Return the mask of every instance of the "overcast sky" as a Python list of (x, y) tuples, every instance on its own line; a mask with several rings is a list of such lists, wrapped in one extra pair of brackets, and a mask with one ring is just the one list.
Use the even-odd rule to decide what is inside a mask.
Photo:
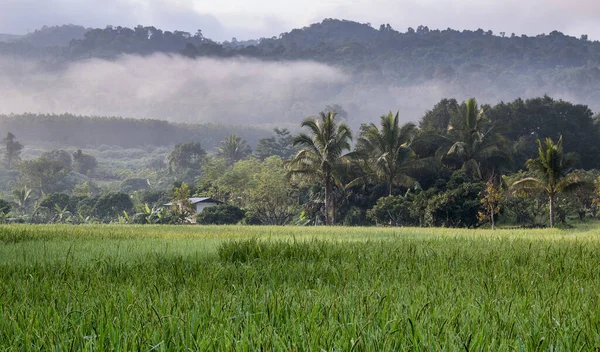
[(588, 34), (591, 39), (600, 39), (600, 0), (293, 0), (86, 0), (0, 0), (0, 33), (23, 34), (45, 25), (56, 25), (69, 23), (92, 27), (104, 27), (108, 25), (134, 26), (138, 24), (151, 25), (168, 30), (178, 29), (193, 32), (201, 28), (206, 36), (216, 40), (227, 40), (234, 36), (240, 39), (269, 37), (328, 18), (341, 18), (370, 23), (375, 27), (383, 23), (389, 23), (398, 30), (405, 31), (408, 26), (415, 27), (421, 24), (434, 28), (474, 29), (481, 28), (501, 32), (531, 35), (550, 32), (555, 29), (574, 36)]

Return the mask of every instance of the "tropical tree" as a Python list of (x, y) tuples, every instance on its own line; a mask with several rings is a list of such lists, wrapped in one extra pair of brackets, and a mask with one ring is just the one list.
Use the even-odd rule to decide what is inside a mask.
[(296, 153), (292, 147), (293, 139), (291, 132), (287, 129), (274, 128), (275, 136), (259, 139), (255, 149), (254, 153), (261, 161), (271, 156), (279, 156), (281, 159), (286, 160), (293, 156)]
[(44, 152), (40, 157), (45, 158), (49, 160), (57, 160), (62, 162), (66, 168), (70, 170), (72, 166), (72, 159), (71, 154), (64, 150), (50, 150), (52, 151)]
[(482, 209), (478, 214), (478, 218), (480, 222), (484, 222), (489, 221), (491, 226), (491, 230), (495, 230), (495, 219), (496, 215), (500, 212), (501, 207), (500, 203), (502, 199), (503, 193), (501, 188), (499, 187), (490, 179), (486, 184), (485, 189), (480, 193), (481, 197), (480, 203), (481, 202)]
[(189, 142), (175, 145), (174, 149), (168, 155), (167, 159), (170, 172), (184, 172), (189, 169), (195, 170), (199, 170), (206, 155), (206, 153), (199, 142)]
[(549, 203), (549, 208), (550, 226), (554, 228), (555, 220), (555, 204), (557, 194), (562, 192), (571, 190), (581, 185), (582, 181), (577, 175), (571, 172), (578, 160), (574, 153), (565, 153), (563, 150), (563, 140), (561, 136), (555, 145), (551, 138), (546, 138), (544, 144), (538, 139), (538, 152), (539, 156), (535, 159), (529, 159), (526, 164), (527, 168), (533, 173), (535, 177), (527, 177), (517, 181), (512, 184), (511, 188), (518, 192), (543, 192), (547, 195)]
[(218, 156), (226, 160), (228, 164), (232, 164), (236, 162), (245, 158), (253, 152), (246, 141), (236, 134), (234, 133), (225, 138), (216, 149), (217, 149), (217, 156)]
[(301, 177), (310, 182), (320, 182), (324, 189), (324, 207), (325, 223), (332, 226), (335, 222), (335, 206), (333, 192), (334, 185), (341, 186), (340, 175), (340, 167), (348, 163), (348, 155), (344, 153), (349, 150), (352, 139), (351, 129), (344, 123), (337, 121), (335, 112), (322, 112), (316, 117), (305, 118), (300, 127), (308, 129), (308, 133), (302, 133), (295, 137), (293, 144), (302, 148), (287, 164), (288, 176), (295, 177)]
[(20, 142), (16, 141), (16, 136), (9, 132), (6, 137), (2, 141), (4, 148), (4, 156), (5, 162), (7, 169), (11, 169), (15, 166), (13, 165), (20, 160), (20, 154), (23, 146)]
[(188, 223), (190, 218), (195, 211), (194, 207), (190, 200), (189, 200), (191, 193), (189, 186), (183, 181), (179, 187), (174, 186), (173, 191), (172, 212), (177, 223)]
[(72, 158), (72, 162), (74, 170), (79, 173), (86, 175), (92, 174), (96, 168), (98, 164), (96, 159), (93, 155), (84, 154), (80, 149), (73, 153)]
[(362, 131), (357, 144), (357, 152), (366, 162), (365, 166), (369, 169), (368, 172), (375, 176), (376, 181), (386, 183), (388, 196), (391, 195), (394, 187), (404, 186), (409, 187), (416, 181), (409, 176), (410, 171), (415, 169), (416, 165), (416, 155), (410, 147), (412, 141), (416, 134), (417, 128), (413, 123), (409, 123), (399, 126), (399, 113), (393, 115), (391, 111), (388, 115), (381, 116), (381, 130), (373, 122)]
[(471, 173), (481, 179), (484, 175), (482, 170), (485, 165), (489, 166), (493, 168), (510, 164), (510, 156), (504, 149), (504, 141), (501, 135), (493, 132), (493, 128), (485, 117), (486, 109), (479, 109), (475, 98), (471, 98), (466, 102), (462, 113), (458, 110), (450, 122), (446, 138), (450, 143), (443, 158), (448, 164), (457, 163), (463, 169)]

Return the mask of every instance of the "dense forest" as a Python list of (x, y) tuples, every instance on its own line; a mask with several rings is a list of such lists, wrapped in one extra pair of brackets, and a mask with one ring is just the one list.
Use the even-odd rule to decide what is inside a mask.
[(0, 115), (0, 131), (10, 131), (19, 136), (26, 144), (66, 146), (82, 148), (97, 148), (101, 146), (114, 146), (124, 148), (169, 146), (193, 140), (201, 140), (205, 148), (212, 148), (229, 134), (236, 133), (255, 145), (259, 138), (263, 137), (269, 133), (267, 129), (248, 126), (239, 126), (184, 124), (172, 123), (161, 120), (123, 118), (117, 117), (102, 117), (80, 116), (69, 114), (13, 114), (9, 115)]
[[(587, 106), (545, 97), (479, 106), (474, 98), (464, 102), (445, 98), (423, 114), (417, 124), (402, 123), (398, 113), (389, 112), (381, 116), (378, 123), (363, 123), (356, 131), (347, 125), (343, 111), (329, 110), (308, 118), (292, 131), (277, 127), (271, 132), (250, 129), (236, 133), (234, 128), (174, 124), (162, 121), (42, 115), (4, 116), (1, 127), (6, 136), (2, 142), (3, 162), (1, 171), (3, 221), (40, 223), (51, 222), (81, 223), (90, 222), (186, 223), (193, 212), (187, 200), (190, 196), (213, 197), (226, 203), (198, 214), (198, 223), (295, 224), (299, 225), (320, 224), (475, 227), (500, 224), (504, 226), (568, 226), (570, 221), (597, 218), (600, 201), (600, 160), (597, 142), (600, 138), (600, 121)], [(174, 199), (183, 207), (165, 207)]]

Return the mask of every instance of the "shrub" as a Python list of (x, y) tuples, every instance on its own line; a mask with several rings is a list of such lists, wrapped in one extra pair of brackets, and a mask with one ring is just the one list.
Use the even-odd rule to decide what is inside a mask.
[(95, 205), (96, 212), (99, 218), (107, 220), (108, 219), (113, 219), (119, 216), (123, 215), (124, 211), (130, 212), (134, 206), (129, 195), (121, 192), (110, 192), (99, 197)]
[(11, 205), (8, 201), (0, 199), (0, 212), (4, 214), (8, 214), (11, 210), (12, 206)]
[(218, 225), (235, 224), (239, 222), (244, 218), (245, 212), (241, 208), (231, 205), (222, 204), (217, 206), (205, 208), (202, 212), (198, 213), (196, 219), (198, 224), (202, 224), (209, 225), (209, 224)]
[(374, 207), (367, 211), (367, 217), (378, 224), (383, 224), (395, 226), (408, 226), (416, 224), (418, 222), (410, 215), (410, 206), (411, 202), (403, 196), (387, 196), (379, 199)]
[(150, 187), (147, 179), (139, 178), (130, 178), (123, 181), (120, 186), (120, 191), (126, 193), (131, 193), (135, 191), (148, 189)]

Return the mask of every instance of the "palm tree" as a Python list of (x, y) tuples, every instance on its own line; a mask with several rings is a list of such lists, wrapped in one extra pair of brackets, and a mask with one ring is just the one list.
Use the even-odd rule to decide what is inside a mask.
[(338, 123), (334, 112), (321, 112), (319, 116), (305, 119), (300, 126), (308, 129), (309, 134), (302, 133), (294, 138), (293, 145), (303, 148), (287, 163), (288, 176), (300, 176), (305, 178), (309, 181), (321, 182), (324, 188), (324, 207), (325, 223), (332, 226), (335, 222), (335, 207), (333, 193), (334, 184), (341, 185), (339, 169), (341, 165), (347, 164), (349, 158), (344, 153), (350, 149), (350, 143), (352, 139), (351, 129), (344, 123)]
[(407, 174), (416, 167), (416, 156), (410, 145), (417, 132), (416, 126), (412, 123), (408, 123), (401, 126), (399, 124), (399, 112), (394, 116), (391, 111), (388, 115), (381, 116), (381, 130), (373, 122), (363, 130), (357, 144), (356, 150), (361, 157), (365, 159), (366, 165), (375, 177), (377, 181), (386, 183), (388, 188), (388, 195), (391, 195), (394, 187), (403, 186), (410, 187), (415, 181)]
[(253, 152), (246, 141), (236, 134), (234, 133), (225, 138), (216, 149), (217, 149), (217, 156), (218, 156), (226, 160), (228, 164), (232, 164), (236, 162), (245, 158)]
[(1, 141), (4, 145), (4, 150), (5, 148), (4, 155), (7, 169), (12, 169), (16, 162), (20, 161), (20, 154), (23, 146), (20, 142), (16, 141), (15, 135), (9, 132), (8, 132), (6, 137)]
[(465, 102), (465, 109), (464, 114), (456, 113), (453, 121), (456, 125), (449, 124), (448, 129), (448, 139), (451, 144), (443, 157), (448, 161), (454, 160), (459, 162), (462, 168), (471, 172), (479, 178), (483, 178), (482, 169), (482, 164), (487, 163), (496, 166), (502, 166), (510, 163), (510, 156), (504, 149), (502, 136), (492, 132), (493, 128), (489, 127), (489, 122), (485, 117), (485, 109), (478, 109), (477, 103), (474, 97)]
[(582, 184), (581, 179), (570, 172), (577, 162), (576, 154), (563, 152), (563, 140), (561, 136), (555, 145), (550, 137), (546, 139), (544, 144), (538, 139), (538, 158), (534, 159), (530, 159), (525, 163), (528, 168), (537, 177), (527, 177), (513, 183), (511, 187), (513, 190), (522, 192), (539, 191), (543, 192), (548, 196), (549, 204), (550, 227), (554, 227), (555, 205), (556, 195), (564, 191), (568, 191)]

